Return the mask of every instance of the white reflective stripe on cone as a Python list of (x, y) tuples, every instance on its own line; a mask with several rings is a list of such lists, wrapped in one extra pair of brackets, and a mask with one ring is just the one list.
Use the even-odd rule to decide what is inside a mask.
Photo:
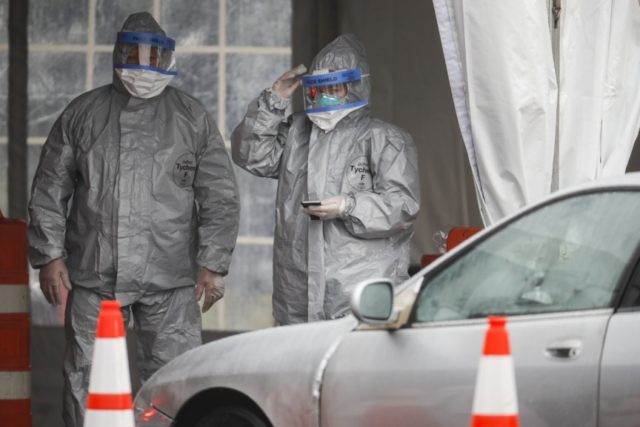
[(94, 427), (134, 427), (134, 421), (133, 412), (130, 410), (87, 410), (85, 416), (84, 425)]
[(502, 415), (518, 415), (518, 410), (515, 379), (513, 374), (514, 370), (513, 361), (511, 356), (483, 356), (480, 361), (473, 404), (473, 414)]
[(2, 371), (0, 374), (0, 384), (3, 384), (0, 388), (0, 400), (15, 400), (30, 399), (30, 371)]
[(24, 313), (29, 312), (29, 292), (30, 290), (28, 285), (8, 285), (2, 284), (0, 287), (0, 313), (6, 314), (11, 313)]
[(95, 342), (94, 351), (93, 364), (91, 368), (89, 390), (90, 393), (103, 394), (118, 394), (131, 393), (131, 388), (129, 374), (128, 358), (126, 348), (126, 341), (124, 337), (116, 338), (96, 338)]

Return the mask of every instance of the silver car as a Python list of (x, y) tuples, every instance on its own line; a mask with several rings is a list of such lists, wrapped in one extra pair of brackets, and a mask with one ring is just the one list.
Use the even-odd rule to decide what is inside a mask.
[(507, 315), (515, 373), (520, 423), (524, 426), (616, 427), (640, 425), (640, 174), (629, 174), (616, 180), (558, 194), (475, 235), (394, 290), (389, 280), (369, 280), (359, 285), (351, 298), (353, 314), (339, 320), (273, 328), (236, 335), (199, 347), (173, 360), (145, 383), (135, 400), (137, 426), (447, 426), (469, 426), (477, 371), (489, 314)]

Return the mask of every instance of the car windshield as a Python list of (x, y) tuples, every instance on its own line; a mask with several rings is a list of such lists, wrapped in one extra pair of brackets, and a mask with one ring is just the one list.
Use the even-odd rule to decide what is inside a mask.
[(640, 241), (640, 193), (631, 191), (613, 191), (580, 195), (552, 203), (523, 216), (500, 229), (453, 261), (434, 277), (424, 280), (413, 315), (416, 322), (478, 318), (492, 314), (517, 315), (592, 309), (609, 307), (614, 299), (621, 276), (633, 256)]

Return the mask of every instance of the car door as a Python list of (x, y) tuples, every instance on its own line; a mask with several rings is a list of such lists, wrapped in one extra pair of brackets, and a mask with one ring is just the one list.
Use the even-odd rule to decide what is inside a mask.
[(599, 427), (619, 427), (640, 426), (640, 341), (638, 337), (640, 329), (640, 264), (638, 264), (634, 272), (619, 309), (612, 317), (608, 325), (601, 365)]
[(486, 329), (486, 317), (491, 314), (507, 315), (514, 363), (521, 425), (542, 426), (596, 426), (598, 419), (598, 391), (599, 367), (607, 325), (636, 255), (640, 234), (640, 226), (636, 220), (640, 205), (639, 193), (630, 191), (609, 191), (601, 193), (586, 193), (560, 199), (517, 217), (454, 254), (449, 261), (422, 272), (423, 279), (410, 322), (400, 330), (357, 330), (344, 339), (328, 362), (321, 386), (321, 426), (467, 426), (470, 421), (476, 373)]
[[(475, 322), (418, 326), (393, 332), (383, 331), (363, 331), (353, 334), (343, 342), (329, 363), (322, 386), (321, 426), (469, 426), (476, 374), (486, 327), (485, 322)], [(541, 315), (528, 319), (509, 319), (508, 329), (510, 334), (515, 370), (521, 425), (550, 426), (596, 426), (598, 363), (603, 334), (608, 312), (572, 317)], [(581, 356), (570, 359), (554, 358), (546, 354), (549, 347), (571, 341), (581, 346)]]

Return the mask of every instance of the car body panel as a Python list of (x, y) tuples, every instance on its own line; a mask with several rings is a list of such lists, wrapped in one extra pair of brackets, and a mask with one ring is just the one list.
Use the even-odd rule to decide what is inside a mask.
[(253, 400), (264, 412), (274, 425), (316, 426), (318, 421), (318, 379), (323, 372), (315, 372), (324, 365), (325, 360), (335, 348), (336, 344), (358, 324), (352, 315), (338, 320), (272, 328), (254, 332), (244, 333), (207, 344), (179, 356), (156, 373), (139, 393), (136, 402), (151, 402), (153, 406), (173, 418), (189, 398), (204, 390), (223, 387), (239, 391)]
[[(609, 324), (603, 352), (600, 385), (600, 410), (599, 427), (627, 427), (631, 425), (640, 426), (640, 338), (640, 311), (634, 311), (618, 313), (613, 316)], [(633, 424), (629, 420), (634, 420)]]
[[(354, 426), (387, 426), (391, 425), (437, 427), (469, 426), (476, 375), (487, 325), (485, 318), (474, 321), (461, 321), (425, 324), (396, 331), (365, 331), (349, 334), (342, 342), (327, 366), (322, 386), (321, 409), (321, 427)], [(521, 425), (539, 425), (596, 427), (599, 360), (610, 309), (579, 313), (526, 316), (509, 318), (508, 325), (516, 375)], [(565, 341), (581, 347), (575, 358), (554, 358), (547, 355), (547, 348)]]

